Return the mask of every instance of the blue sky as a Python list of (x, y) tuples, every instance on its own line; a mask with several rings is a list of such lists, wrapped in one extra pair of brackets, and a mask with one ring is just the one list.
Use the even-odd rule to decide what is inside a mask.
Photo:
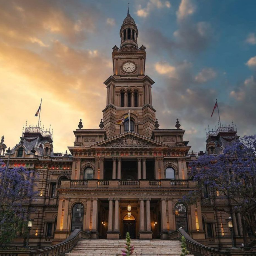
[[(103, 83), (111, 74), (111, 52), (114, 45), (120, 46), (119, 30), (127, 12), (128, 0), (82, 0), (78, 1), (58, 0), (52, 1), (26, 0), (22, 1), (14, 0), (6, 1), (0, 0), (1, 7), (0, 14), (0, 89), (2, 110), (0, 116), (4, 123), (0, 128), (0, 133), (5, 135), (7, 146), (13, 146), (17, 143), (26, 119), (31, 126), (37, 122), (34, 116), (41, 98), (43, 98), (42, 121), (46, 127), (52, 126), (54, 130), (54, 151), (65, 151), (67, 146), (72, 145), (74, 140), (72, 131), (76, 128), (80, 118), (84, 119), (84, 128), (97, 128), (100, 120), (105, 103), (106, 91)], [(254, 134), (256, 122), (255, 114), (256, 106), (256, 82), (255, 78), (256, 62), (256, 21), (255, 16), (256, 0), (227, 0), (223, 1), (209, 0), (130, 0), (130, 14), (136, 21), (139, 31), (139, 45), (144, 44), (147, 48), (147, 60), (146, 73), (156, 82), (153, 86), (153, 102), (161, 128), (174, 128), (177, 117), (186, 133), (185, 139), (190, 141), (193, 151), (205, 150), (205, 129), (209, 126), (214, 129), (218, 124), (217, 112), (211, 119), (211, 114), (216, 98), (218, 99), (222, 124), (236, 123), (239, 136)]]

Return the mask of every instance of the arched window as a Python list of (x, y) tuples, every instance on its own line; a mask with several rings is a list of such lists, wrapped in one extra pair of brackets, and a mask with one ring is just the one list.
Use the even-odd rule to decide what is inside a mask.
[(71, 225), (72, 227), (72, 231), (76, 229), (81, 229), (82, 231), (83, 227), (83, 223), (84, 209), (83, 204), (79, 203), (78, 203), (74, 205), (72, 211), (72, 221)]
[(166, 179), (170, 179), (174, 180), (175, 178), (175, 172), (173, 168), (169, 167), (166, 169)]
[(131, 30), (132, 29), (128, 28), (128, 39), (131, 39)]
[(124, 30), (124, 40), (126, 40), (126, 30)]
[(94, 173), (92, 168), (89, 167), (85, 169), (84, 174), (84, 179), (87, 179), (85, 180), (89, 179), (93, 179), (94, 177)]
[[(125, 120), (124, 126), (124, 130), (125, 132), (129, 132), (129, 120), (127, 120), (126, 122)], [(134, 132), (134, 123), (131, 119), (130, 124), (130, 132)]]
[(23, 157), (23, 152), (24, 150), (21, 146), (18, 150), (17, 155), (17, 157)]
[(124, 92), (121, 92), (121, 107), (124, 107)]
[(181, 203), (177, 203), (175, 206), (175, 215), (176, 225), (176, 229), (179, 229), (181, 226), (186, 232), (187, 230), (187, 210), (185, 205)]

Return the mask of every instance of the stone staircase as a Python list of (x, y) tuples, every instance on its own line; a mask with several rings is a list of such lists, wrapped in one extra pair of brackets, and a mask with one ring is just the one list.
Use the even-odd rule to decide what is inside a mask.
[[(74, 249), (70, 253), (66, 253), (66, 256), (114, 256), (118, 256), (122, 255), (122, 250), (125, 246), (125, 240), (107, 240), (99, 239), (97, 240), (80, 240)], [(181, 252), (181, 242), (174, 240), (137, 240), (133, 239), (135, 240), (131, 240), (131, 244), (135, 247), (133, 255), (137, 256), (141, 255), (168, 256), (166, 255), (175, 256), (180, 256)]]

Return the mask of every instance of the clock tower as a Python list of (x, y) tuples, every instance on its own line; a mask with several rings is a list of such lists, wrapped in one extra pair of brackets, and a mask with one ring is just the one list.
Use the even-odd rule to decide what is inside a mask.
[(106, 107), (103, 111), (103, 119), (104, 127), (106, 131), (107, 137), (112, 137), (125, 132), (131, 132), (138, 133), (147, 137), (151, 138), (152, 132), (155, 128), (156, 117), (155, 116), (155, 110), (152, 105), (152, 96), (151, 89), (154, 82), (150, 77), (145, 74), (146, 48), (145, 46), (138, 47), (137, 39), (139, 34), (137, 26), (134, 20), (130, 15), (128, 10), (127, 16), (124, 20), (120, 30), (121, 43), (119, 48), (115, 45), (113, 48), (112, 56), (113, 64), (113, 74), (104, 82), (107, 89), (107, 94)]

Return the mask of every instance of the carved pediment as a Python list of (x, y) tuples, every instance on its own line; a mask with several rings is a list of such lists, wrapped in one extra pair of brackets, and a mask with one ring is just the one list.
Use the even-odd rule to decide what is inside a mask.
[(137, 134), (129, 133), (125, 133), (119, 135), (97, 143), (93, 146), (99, 146), (120, 148), (125, 147), (143, 147), (143, 148), (147, 147), (151, 147), (162, 146), (160, 147), (166, 146), (166, 145), (160, 142), (155, 141), (150, 138)]

